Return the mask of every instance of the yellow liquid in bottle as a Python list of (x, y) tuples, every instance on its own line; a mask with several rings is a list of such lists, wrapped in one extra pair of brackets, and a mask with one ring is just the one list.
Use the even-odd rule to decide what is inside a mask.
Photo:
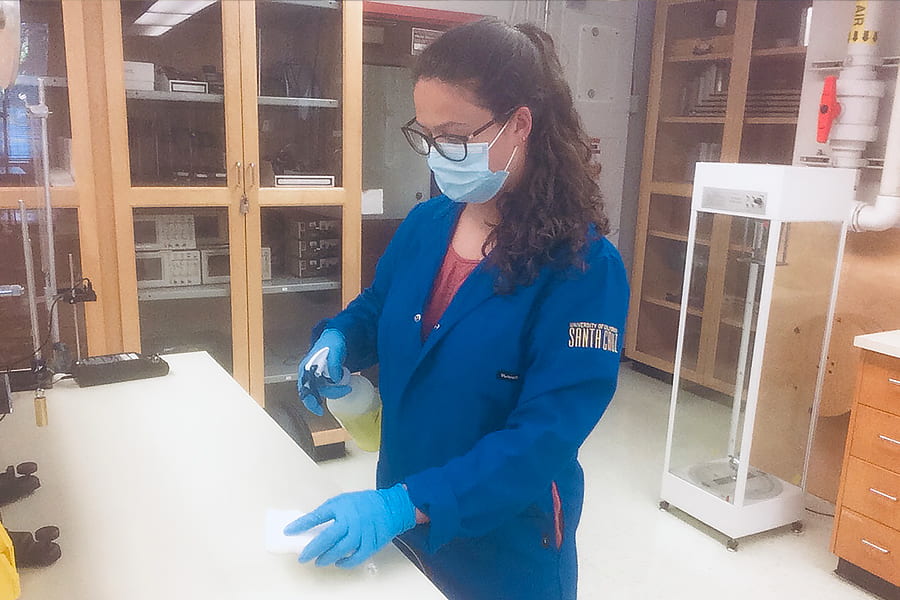
[(382, 409), (380, 403), (376, 409), (360, 415), (349, 417), (343, 416), (338, 418), (341, 424), (347, 431), (362, 450), (370, 452), (378, 451), (380, 446), (381, 424)]

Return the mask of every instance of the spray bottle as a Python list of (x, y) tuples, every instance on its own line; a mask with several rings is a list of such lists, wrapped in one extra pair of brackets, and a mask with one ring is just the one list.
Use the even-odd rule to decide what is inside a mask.
[(349, 370), (344, 366), (339, 382), (328, 373), (327, 361), (329, 348), (324, 347), (314, 354), (305, 365), (305, 369), (313, 375), (307, 382), (308, 392), (312, 394), (321, 402), (324, 395), (319, 392), (323, 384), (333, 384), (350, 387), (350, 391), (344, 396), (337, 398), (329, 398), (325, 396), (325, 403), (332, 414), (363, 450), (373, 452), (378, 451), (380, 444), (382, 407), (380, 398), (371, 382), (363, 376), (356, 374), (351, 375)]
[(351, 391), (347, 394), (339, 398), (327, 398), (326, 402), (329, 410), (351, 436), (362, 450), (372, 452), (378, 451), (380, 444), (382, 406), (380, 398), (371, 382), (362, 375), (352, 374), (344, 367), (344, 372), (340, 385), (350, 385)]

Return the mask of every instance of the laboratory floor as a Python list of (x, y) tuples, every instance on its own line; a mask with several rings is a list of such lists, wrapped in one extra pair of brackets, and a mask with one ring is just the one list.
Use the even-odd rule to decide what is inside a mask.
[[(828, 551), (833, 519), (807, 512), (804, 533), (798, 536), (785, 529), (741, 539), (738, 552), (726, 552), (721, 535), (712, 536), (686, 518), (657, 510), (671, 386), (633, 370), (625, 363), (622, 369), (617, 395), (603, 419), (584, 444), (580, 456), (586, 475), (585, 511), (578, 531), (579, 563), (579, 599), (654, 600), (704, 599), (755, 600), (807, 599), (824, 600), (869, 600), (876, 597), (840, 579), (833, 572), (837, 559)], [(351, 444), (347, 457), (322, 463), (322, 468), (349, 490), (373, 487), (376, 455), (360, 451)], [(699, 430), (710, 428), (709, 419), (726, 418), (729, 412), (713, 402), (696, 412)]]

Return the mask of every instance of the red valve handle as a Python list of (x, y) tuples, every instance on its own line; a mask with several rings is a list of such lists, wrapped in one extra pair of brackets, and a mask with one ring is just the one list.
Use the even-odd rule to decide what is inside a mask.
[(820, 102), (817, 129), (817, 142), (822, 143), (826, 143), (829, 137), (832, 125), (841, 113), (841, 107), (837, 100), (836, 86), (837, 76), (829, 76), (825, 78)]

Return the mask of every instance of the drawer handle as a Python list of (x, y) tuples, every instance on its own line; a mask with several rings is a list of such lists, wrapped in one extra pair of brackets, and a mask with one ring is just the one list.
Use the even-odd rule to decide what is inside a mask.
[(890, 501), (897, 502), (897, 497), (895, 497), (884, 492), (878, 490), (874, 488), (869, 488), (869, 491), (875, 494), (890, 500)]
[(889, 383), (900, 386), (900, 380), (894, 378), (890, 378), (888, 379)]
[(889, 554), (890, 552), (889, 550), (879, 546), (863, 538), (860, 541), (864, 544), (884, 554)]
[(879, 437), (881, 440), (900, 446), (900, 441), (897, 440), (881, 434), (880, 433)]

